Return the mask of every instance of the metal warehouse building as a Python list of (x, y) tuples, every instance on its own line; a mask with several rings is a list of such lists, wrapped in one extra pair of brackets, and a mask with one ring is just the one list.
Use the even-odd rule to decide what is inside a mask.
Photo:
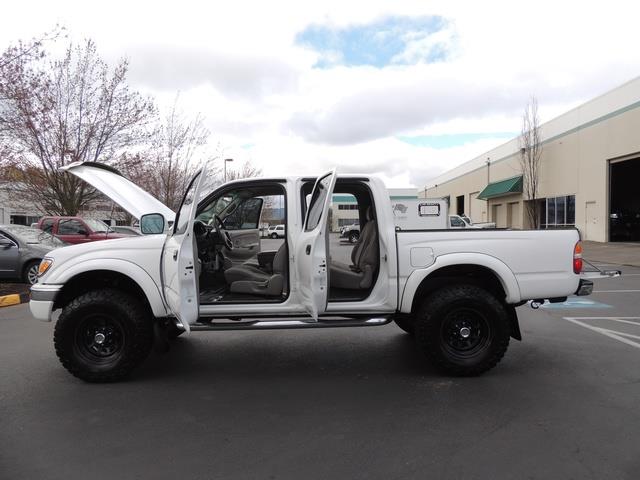
[[(541, 125), (542, 151), (539, 180), (540, 228), (575, 226), (580, 230), (583, 239), (602, 242), (611, 241), (640, 241), (640, 77), (633, 80)], [(475, 222), (495, 222), (498, 228), (529, 228), (522, 191), (522, 179), (519, 142), (516, 138), (455, 168), (432, 180), (420, 193), (421, 197), (443, 197), (449, 199), (451, 213), (466, 214)]]

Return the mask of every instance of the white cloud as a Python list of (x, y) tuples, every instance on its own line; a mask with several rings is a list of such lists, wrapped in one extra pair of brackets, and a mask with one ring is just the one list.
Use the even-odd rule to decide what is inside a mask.
[[(212, 143), (221, 140), (227, 148), (225, 155), (251, 160), (267, 174), (317, 173), (336, 164), (344, 171), (379, 171), (391, 186), (422, 185), (426, 180), (504, 141), (500, 138), (486, 139), (459, 147), (438, 150), (408, 145), (393, 137), (398, 134), (425, 135), (519, 131), (519, 114), (529, 94), (537, 95), (543, 120), (558, 114), (639, 74), (640, 52), (635, 46), (639, 8), (632, 2), (611, 0), (607, 3), (539, 1), (530, 9), (517, 2), (478, 1), (395, 1), (373, 0), (366, 3), (332, 0), (321, 2), (252, 2), (239, 0), (225, 3), (187, 1), (175, 2), (136, 2), (113, 1), (100, 7), (84, 2), (14, 2), (5, 6), (4, 16), (11, 19), (0, 32), (0, 45), (37, 35), (58, 22), (66, 25), (74, 40), (92, 36), (107, 59), (128, 55), (131, 62), (131, 82), (135, 87), (156, 95), (160, 104), (170, 104), (180, 89), (183, 110), (203, 113), (213, 134)], [(293, 44), (296, 34), (312, 24), (342, 27), (376, 21), (383, 16), (439, 15), (450, 23), (437, 37), (417, 37), (407, 44), (402, 62), (417, 61), (443, 42), (454, 49), (446, 61), (432, 64), (395, 65), (382, 69), (367, 67), (314, 69), (318, 56)]]

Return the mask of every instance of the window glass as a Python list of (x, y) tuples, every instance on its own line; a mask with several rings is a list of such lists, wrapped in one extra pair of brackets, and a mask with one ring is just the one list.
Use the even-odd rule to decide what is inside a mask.
[(87, 234), (86, 229), (83, 224), (79, 221), (74, 219), (68, 219), (66, 220), (60, 220), (58, 227), (58, 234), (63, 235), (83, 235)]
[(557, 197), (556, 200), (556, 225), (563, 225), (566, 223), (565, 220), (565, 203), (566, 197), (562, 196), (563, 197)]
[(571, 195), (567, 197), (566, 218), (566, 223), (570, 225), (574, 225), (575, 223), (575, 195)]
[(256, 197), (242, 200), (241, 203), (223, 218), (224, 225), (227, 230), (257, 229), (263, 204), (263, 199)]
[(555, 198), (551, 198), (547, 199), (547, 224), (550, 225), (555, 225), (556, 221), (556, 219)]
[(103, 233), (108, 232), (109, 228), (107, 224), (99, 220), (88, 219), (84, 219), (87, 224), (94, 232), (99, 233)]
[(333, 175), (329, 174), (319, 180), (314, 190), (309, 204), (309, 208), (305, 230), (308, 231), (314, 230), (318, 225), (322, 216), (325, 201), (329, 193), (329, 189), (332, 176)]
[(451, 217), (450, 219), (451, 223), (451, 226), (456, 227), (464, 227), (465, 225), (465, 224), (463, 220), (457, 217)]
[(51, 233), (53, 229), (53, 219), (44, 219), (41, 225), (41, 229), (45, 232), (47, 233)]
[(190, 217), (190, 213), (191, 207), (194, 201), (195, 190), (200, 176), (199, 172), (192, 180), (188, 187), (175, 220), (174, 230), (174, 234), (181, 234), (185, 233)]
[(541, 224), (542, 228), (551, 228), (556, 227), (571, 226), (575, 225), (575, 196), (573, 195), (548, 198), (543, 200), (542, 199), (543, 210), (542, 215), (542, 220)]

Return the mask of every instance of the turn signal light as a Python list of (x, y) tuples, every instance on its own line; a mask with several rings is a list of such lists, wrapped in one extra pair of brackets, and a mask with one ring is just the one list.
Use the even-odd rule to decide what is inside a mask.
[(576, 243), (574, 248), (573, 259), (573, 270), (575, 274), (580, 274), (582, 270), (583, 266), (582, 251), (582, 246), (580, 241)]
[(41, 262), (38, 269), (38, 276), (41, 276), (48, 271), (53, 262), (53, 259), (49, 258), (44, 258)]

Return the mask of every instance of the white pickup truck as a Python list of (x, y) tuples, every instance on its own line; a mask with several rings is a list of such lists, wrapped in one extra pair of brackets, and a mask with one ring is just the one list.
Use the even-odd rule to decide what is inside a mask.
[[(177, 214), (111, 168), (95, 163), (76, 163), (64, 168), (100, 190), (140, 220), (141, 236), (69, 246), (52, 251), (40, 264), (38, 283), (32, 287), (30, 310), (35, 317), (49, 322), (59, 310), (54, 336), (55, 351), (65, 368), (75, 376), (92, 382), (115, 381), (127, 375), (148, 355), (154, 342), (167, 348), (169, 339), (188, 331), (373, 326), (393, 322), (415, 337), (418, 346), (441, 370), (454, 375), (477, 375), (495, 366), (506, 352), (510, 338), (522, 339), (515, 308), (529, 300), (563, 301), (568, 294), (590, 294), (593, 283), (580, 277), (582, 264), (578, 230), (572, 229), (546, 231), (468, 230), (396, 230), (386, 188), (380, 179), (366, 175), (340, 175), (330, 172), (313, 179), (304, 177), (236, 180), (209, 191), (207, 171), (200, 171), (190, 183)], [(339, 243), (329, 238), (328, 217), (333, 193), (354, 195), (362, 228), (357, 244), (340, 260)], [(260, 239), (259, 227), (263, 215), (271, 219), (276, 211), (283, 215), (287, 234), (283, 240)], [(272, 244), (269, 251), (262, 250), (261, 244)]]

